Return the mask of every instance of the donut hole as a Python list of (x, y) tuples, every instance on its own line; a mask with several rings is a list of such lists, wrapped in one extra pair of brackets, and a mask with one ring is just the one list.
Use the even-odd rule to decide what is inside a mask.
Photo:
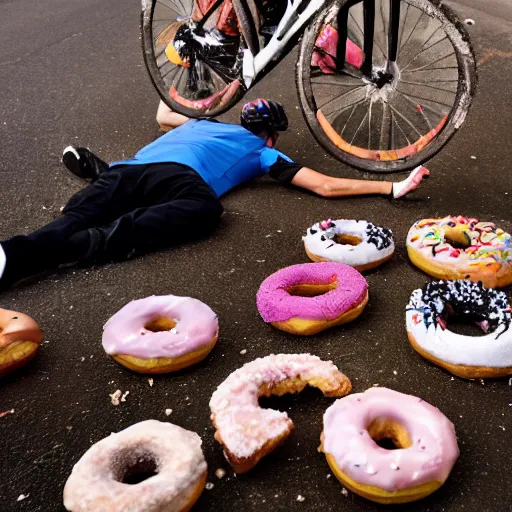
[(480, 336), (484, 336), (489, 332), (488, 323), (486, 319), (479, 317), (453, 313), (444, 315), (445, 321), (450, 331), (461, 335), (475, 337)]
[(459, 230), (452, 229), (450, 230), (446, 230), (444, 234), (444, 241), (449, 244), (454, 248), (461, 249), (463, 250), (471, 246), (471, 239), (467, 232)]
[(128, 485), (135, 485), (144, 481), (158, 474), (158, 464), (155, 457), (151, 454), (147, 453), (143, 454), (132, 453), (119, 457), (119, 461), (114, 468), (115, 480)]
[(149, 321), (144, 324), (144, 328), (149, 331), (154, 332), (158, 332), (169, 331), (176, 326), (176, 321), (168, 317), (161, 316), (153, 319)]
[(353, 235), (345, 234), (338, 234), (333, 237), (333, 241), (338, 244), (355, 246), (359, 245), (362, 241), (363, 240), (359, 237)]
[(411, 437), (405, 427), (395, 420), (387, 418), (375, 418), (367, 427), (367, 431), (374, 442), (380, 447), (387, 450), (404, 449), (412, 445)]
[(325, 294), (337, 288), (338, 284), (336, 279), (333, 281), (328, 283), (322, 284), (298, 284), (290, 286), (286, 290), (289, 294), (293, 296), (310, 297), (320, 296)]

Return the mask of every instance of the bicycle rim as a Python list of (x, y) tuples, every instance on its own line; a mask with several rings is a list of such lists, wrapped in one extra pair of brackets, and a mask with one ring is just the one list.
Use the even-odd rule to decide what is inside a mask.
[(204, 13), (198, 15), (196, 2), (192, 0), (156, 0), (152, 3), (149, 20), (143, 14), (142, 25), (142, 40), (146, 64), (152, 80), (164, 101), (174, 110), (183, 114), (195, 117), (208, 117), (217, 115), (228, 109), (246, 92), (241, 79), (242, 39), (239, 34), (231, 35), (218, 30), (217, 26), (220, 8), (215, 8), (201, 28), (201, 18)]
[(365, 0), (330, 6), (308, 30), (307, 43), (302, 47), (298, 71), (298, 87), (307, 121), (318, 140), (340, 159), (363, 170), (391, 172), (409, 169), (431, 157), (444, 145), (463, 122), (474, 92), (476, 74), (473, 54), (461, 31), (438, 9), (426, 0)]

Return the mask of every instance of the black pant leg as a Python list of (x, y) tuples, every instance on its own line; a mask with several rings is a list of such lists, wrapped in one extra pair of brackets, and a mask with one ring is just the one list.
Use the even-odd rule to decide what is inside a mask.
[(218, 225), (223, 209), (217, 197), (212, 193), (203, 194), (199, 193), (192, 193), (187, 197), (181, 197), (163, 204), (137, 209), (122, 216), (107, 226), (96, 228), (92, 228), (74, 237), (77, 243), (82, 242), (84, 237), (90, 237), (91, 247), (86, 257), (88, 263), (93, 264), (126, 259), (134, 254), (142, 254), (178, 243), (194, 240), (212, 232)]
[(138, 178), (144, 171), (138, 166), (133, 166), (124, 174), (124, 168), (114, 171), (107, 171), (96, 181), (75, 194), (64, 208), (62, 216), (30, 234), (16, 236), (8, 240), (0, 242), (7, 258), (6, 268), (2, 277), (2, 284), (8, 284), (49, 269), (57, 268), (61, 264), (76, 261), (89, 247), (83, 236), (72, 237), (76, 234), (95, 226), (107, 224), (131, 208), (130, 198), (136, 186)]

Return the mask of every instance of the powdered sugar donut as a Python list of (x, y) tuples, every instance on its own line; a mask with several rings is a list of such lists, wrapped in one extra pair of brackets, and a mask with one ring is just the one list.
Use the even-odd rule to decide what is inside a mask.
[[(467, 378), (500, 377), (512, 374), (512, 316), (506, 293), (493, 289), (484, 288), (482, 284), (464, 280), (457, 281), (442, 281), (429, 283), (422, 289), (418, 289), (413, 292), (406, 310), (406, 323), (409, 339), (414, 349), (427, 359), (460, 377)], [(487, 334), (479, 337), (464, 336), (446, 329), (446, 321), (450, 313), (468, 317), (476, 322)]]
[(194, 298), (169, 295), (165, 296), (153, 296), (130, 302), (109, 319), (104, 328), (102, 343), (105, 351), (121, 364), (137, 372), (156, 374), (176, 371), (196, 363), (205, 358), (216, 344), (219, 329), (217, 316), (209, 306)]
[(201, 439), (197, 434), (170, 423), (164, 423), (154, 420), (148, 420), (133, 425), (122, 431), (105, 438), (92, 446), (75, 465), (64, 487), (64, 504), (67, 510), (74, 512), (184, 512), (189, 510), (200, 496), (206, 483), (207, 467), (201, 447)]
[(322, 361), (318, 357), (307, 354), (279, 354), (257, 359), (245, 365), (231, 374), (215, 391), (210, 399), (211, 419), (216, 429), (215, 438), (223, 447), (226, 458), (237, 473), (244, 473), (254, 467), (260, 459), (272, 451), (287, 438), (293, 427), (293, 423), (285, 412), (261, 408), (258, 403), (258, 397), (300, 392), (308, 384), (321, 390), (325, 396), (344, 396), (350, 392), (351, 384), (347, 377), (341, 373), (333, 363)]
[(361, 314), (368, 301), (368, 285), (363, 276), (354, 268), (340, 263), (322, 262), (295, 265), (281, 269), (264, 280), (257, 294), (257, 307), (264, 321), (271, 323), (274, 327), (294, 334), (311, 335), (333, 326), (339, 325), (353, 320)]
[[(363, 393), (358, 393), (338, 400), (324, 413), (324, 428), (321, 438), (320, 450), (324, 452), (330, 467), (342, 484), (354, 492), (373, 501), (386, 504), (411, 502), (423, 498), (438, 489), (448, 477), (459, 455), (454, 426), (437, 408), (416, 397), (384, 388), (371, 388)], [(397, 449), (387, 449), (380, 447), (377, 442), (387, 439)]]
[(350, 265), (360, 271), (368, 270), (376, 267), (389, 260), (393, 255), (395, 248), (392, 232), (387, 228), (377, 226), (369, 222), (343, 219), (335, 220), (327, 219), (308, 228), (303, 239), (307, 255), (314, 262), (329, 261)]

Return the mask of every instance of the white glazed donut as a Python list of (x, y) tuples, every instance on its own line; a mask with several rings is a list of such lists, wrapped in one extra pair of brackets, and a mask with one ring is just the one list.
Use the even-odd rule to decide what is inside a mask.
[(334, 220), (328, 219), (313, 225), (307, 229), (306, 234), (303, 238), (306, 252), (311, 260), (317, 262), (328, 261), (347, 264), (361, 271), (373, 269), (391, 258), (394, 252), (395, 247), (391, 230), (383, 227), (379, 227), (367, 221), (348, 220), (344, 219)]
[[(147, 420), (131, 426), (100, 441), (91, 447), (76, 464), (64, 487), (64, 504), (67, 510), (74, 512), (175, 512), (188, 511), (199, 497), (205, 487), (207, 466), (201, 447), (201, 439), (197, 434), (170, 423), (165, 423), (154, 420)], [(140, 473), (156, 473), (155, 475), (135, 484), (122, 483), (129, 477)]]
[[(482, 284), (465, 280), (429, 282), (423, 289), (418, 289), (413, 292), (406, 310), (406, 323), (409, 339), (413, 347), (424, 357), (454, 374), (464, 378), (500, 377), (512, 374), (512, 317), (506, 294), (495, 289), (484, 288)], [(452, 313), (474, 319), (487, 335), (478, 337), (464, 336), (446, 329), (446, 317)]]

